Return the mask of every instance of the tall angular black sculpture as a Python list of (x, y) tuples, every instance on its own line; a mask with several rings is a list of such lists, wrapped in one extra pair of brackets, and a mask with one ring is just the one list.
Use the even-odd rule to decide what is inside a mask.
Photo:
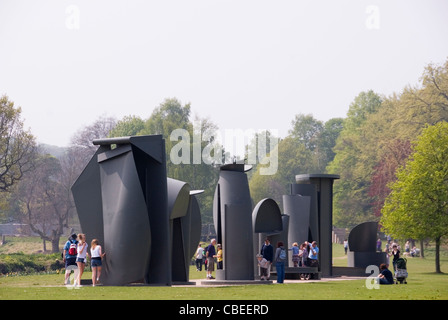
[(223, 270), (216, 270), (216, 280), (254, 280), (254, 274), (253, 233), (252, 228), (252, 204), (246, 172), (252, 167), (234, 163), (221, 166), (219, 178), (215, 193), (213, 207), (213, 216), (215, 228), (217, 235), (217, 241), (222, 244), (223, 254)]
[[(72, 187), (72, 191), (82, 229), (89, 241), (93, 238), (99, 239), (106, 253), (101, 281), (105, 284), (121, 285), (136, 281), (154, 284), (172, 285), (170, 238), (170, 220), (168, 208), (165, 145), (162, 135), (127, 137), (93, 140), (94, 144), (100, 147)], [(117, 147), (112, 149), (113, 144)]]

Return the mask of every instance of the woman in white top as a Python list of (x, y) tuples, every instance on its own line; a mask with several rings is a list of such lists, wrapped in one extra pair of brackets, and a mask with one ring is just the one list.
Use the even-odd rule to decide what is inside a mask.
[(78, 275), (76, 280), (75, 278), (75, 284), (81, 285), (81, 278), (84, 271), (86, 259), (88, 244), (84, 241), (86, 240), (84, 234), (78, 234), (77, 254), (76, 261), (78, 268)]
[(91, 243), (91, 258), (92, 280), (92, 285), (94, 286), (98, 283), (101, 272), (102, 265), (102, 261), (101, 260), (105, 254), (106, 253), (102, 253), (102, 249), (97, 239), (93, 239)]

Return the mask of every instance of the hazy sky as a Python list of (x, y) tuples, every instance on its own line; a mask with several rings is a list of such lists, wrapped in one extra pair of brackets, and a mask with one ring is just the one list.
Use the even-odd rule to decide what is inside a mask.
[(208, 117), (222, 129), (277, 129), (284, 137), (295, 114), (311, 114), (322, 122), (334, 117), (345, 117), (350, 103), (359, 92), (371, 89), (382, 95), (399, 92), (407, 85), (416, 85), (425, 65), (444, 62), (448, 57), (448, 0), (393, 1), (334, 0), (322, 1), (203, 0), (155, 1), (121, 0), (64, 0), (42, 1), (0, 0), (0, 95), (5, 94), (21, 108), (25, 123), (40, 142), (63, 146), (68, 145), (71, 137), (77, 130), (106, 114), (120, 119), (126, 115), (137, 115), (146, 118), (165, 98), (176, 97), (183, 103), (191, 102), (193, 112), (202, 117)]

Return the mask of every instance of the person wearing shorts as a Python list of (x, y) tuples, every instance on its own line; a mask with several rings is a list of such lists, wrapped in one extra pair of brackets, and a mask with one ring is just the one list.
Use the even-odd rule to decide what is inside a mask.
[(102, 264), (102, 259), (105, 254), (105, 251), (103, 254), (101, 246), (100, 247), (99, 242), (97, 239), (93, 239), (91, 243), (91, 258), (92, 280), (92, 286), (94, 286), (99, 283), (99, 278), (101, 274)]
[(77, 254), (76, 261), (78, 268), (78, 276), (74, 284), (81, 285), (81, 278), (84, 271), (85, 267), (87, 252), (87, 248), (88, 246), (86, 242), (86, 238), (85, 235), (80, 233), (78, 236)]
[(65, 245), (63, 249), (63, 259), (65, 263), (65, 285), (70, 284), (70, 277), (71, 271), (77, 272), (76, 254), (72, 255), (70, 253), (70, 246), (73, 244), (77, 245), (77, 236), (76, 234), (72, 234), (69, 238)]
[(213, 278), (212, 273), (214, 270), (214, 259), (216, 256), (216, 252), (215, 247), (216, 243), (216, 239), (212, 239), (211, 242), (211, 244), (207, 247), (206, 251), (207, 265), (206, 269), (207, 271), (207, 279), (214, 279), (214, 276)]

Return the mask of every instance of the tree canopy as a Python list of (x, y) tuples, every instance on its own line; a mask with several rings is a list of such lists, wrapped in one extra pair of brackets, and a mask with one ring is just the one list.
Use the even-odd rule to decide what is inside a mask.
[(436, 272), (440, 272), (439, 248), (442, 238), (448, 236), (448, 122), (443, 121), (431, 126), (427, 126), (414, 144), (413, 151), (405, 165), (400, 167), (397, 173), (397, 180), (390, 184), (391, 193), (387, 197), (382, 212), (381, 224), (386, 232), (397, 238), (404, 239), (410, 238), (419, 239), (429, 238), (436, 242)]

